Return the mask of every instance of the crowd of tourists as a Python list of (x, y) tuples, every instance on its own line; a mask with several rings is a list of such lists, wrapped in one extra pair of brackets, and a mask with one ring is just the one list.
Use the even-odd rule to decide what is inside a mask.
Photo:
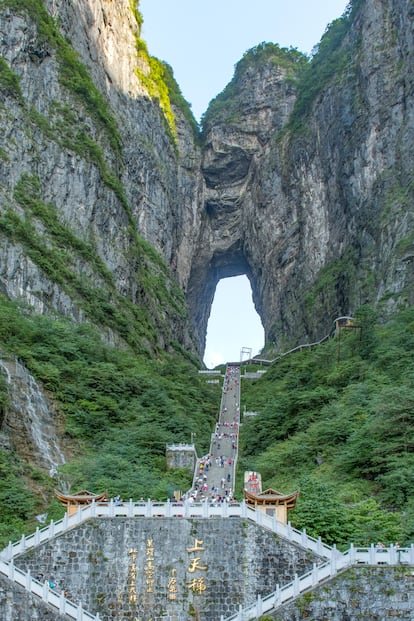
[(232, 501), (233, 497), (234, 481), (233, 482), (235, 463), (237, 456), (240, 412), (238, 400), (239, 396), (238, 384), (239, 380), (239, 367), (231, 365), (227, 367), (223, 385), (223, 393), (219, 416), (211, 439), (210, 452), (199, 460), (197, 466), (192, 488), (185, 496), (191, 502), (197, 502), (207, 500), (213, 506)]

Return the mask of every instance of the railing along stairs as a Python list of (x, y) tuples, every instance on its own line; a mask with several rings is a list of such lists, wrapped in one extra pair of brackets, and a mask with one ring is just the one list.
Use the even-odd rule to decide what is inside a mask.
[(378, 548), (372, 544), (368, 547), (355, 547), (352, 543), (350, 547), (344, 554), (339, 552), (332, 556), (331, 560), (319, 565), (314, 564), (312, 569), (301, 576), (295, 575), (292, 581), (282, 586), (277, 584), (274, 592), (263, 598), (259, 596), (253, 604), (245, 608), (240, 607), (238, 612), (227, 618), (221, 617), (221, 621), (246, 621), (259, 618), (266, 613), (275, 611), (283, 605), (289, 603), (307, 591), (318, 586), (341, 571), (350, 567), (367, 565), (372, 566), (391, 566), (401, 565), (414, 566), (414, 544), (406, 548), (402, 548), (392, 545), (388, 548)]
[(66, 598), (63, 592), (55, 592), (50, 586), (48, 581), (43, 583), (32, 577), (30, 571), (26, 572), (14, 566), (13, 558), (9, 561), (0, 559), (0, 574), (25, 588), (27, 592), (36, 596), (46, 604), (53, 606), (59, 614), (64, 614), (77, 621), (100, 621), (99, 613), (93, 614), (83, 610), (82, 603), (74, 603)]

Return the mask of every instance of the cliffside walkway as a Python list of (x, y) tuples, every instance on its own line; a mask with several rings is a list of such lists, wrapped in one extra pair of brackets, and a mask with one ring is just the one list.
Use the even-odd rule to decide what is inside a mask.
[(335, 318), (333, 323), (337, 328), (317, 341), (311, 343), (307, 343), (301, 344), (285, 352), (278, 354), (274, 359), (253, 358), (244, 362), (243, 364), (255, 364), (270, 365), (279, 360), (289, 355), (294, 353), (299, 352), (305, 349), (314, 347), (321, 344), (326, 341), (330, 339), (335, 333), (338, 326), (341, 322), (351, 322), (355, 321), (353, 317), (349, 316), (342, 316)]

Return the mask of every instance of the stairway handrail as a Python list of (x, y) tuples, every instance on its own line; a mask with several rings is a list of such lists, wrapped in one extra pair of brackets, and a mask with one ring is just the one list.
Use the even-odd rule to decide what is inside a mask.
[(86, 507), (79, 507), (78, 511), (70, 516), (66, 513), (63, 519), (56, 522), (51, 521), (48, 525), (26, 537), (24, 535), (15, 543), (10, 542), (0, 553), (0, 559), (8, 561), (34, 547), (50, 540), (57, 535), (62, 534), (91, 518), (135, 517), (180, 518), (207, 518), (215, 516), (222, 517), (235, 517), (246, 518), (284, 538), (328, 559), (336, 549), (307, 534), (306, 530), (300, 531), (291, 526), (290, 521), (286, 524), (247, 505), (244, 500), (239, 502), (235, 501), (218, 505), (211, 505), (207, 499), (201, 502), (192, 502), (188, 499), (183, 502), (168, 501), (162, 502), (148, 500), (135, 502), (132, 500), (118, 504), (111, 499), (109, 502), (98, 502), (94, 501)]
[(24, 587), (27, 592), (35, 595), (41, 599), (44, 603), (52, 606), (57, 609), (59, 613), (64, 614), (77, 621), (100, 621), (99, 613), (92, 614), (83, 609), (82, 603), (76, 604), (65, 597), (63, 593), (51, 589), (47, 581), (43, 583), (32, 577), (30, 571), (26, 572), (14, 566), (13, 560), (9, 561), (0, 560), (0, 575), (3, 575), (14, 582)]
[(226, 618), (221, 617), (221, 621), (243, 621), (256, 619), (265, 613), (276, 610), (287, 602), (299, 597), (303, 592), (320, 585), (323, 581), (336, 575), (340, 572), (351, 567), (359, 567), (363, 565), (378, 566), (398, 566), (402, 564), (414, 566), (414, 543), (409, 547), (401, 548), (391, 544), (388, 548), (379, 548), (373, 544), (368, 547), (356, 546), (352, 544), (348, 550), (334, 558), (319, 565), (314, 564), (313, 568), (300, 576), (295, 575), (294, 579), (283, 586), (276, 585), (276, 590), (263, 598), (259, 597), (255, 603), (243, 608), (233, 615)]

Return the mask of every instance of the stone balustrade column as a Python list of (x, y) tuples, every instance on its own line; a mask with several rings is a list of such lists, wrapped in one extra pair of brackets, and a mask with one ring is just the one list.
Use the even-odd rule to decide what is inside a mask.
[(308, 538), (307, 534), (306, 529), (303, 529), (301, 535), (301, 540), (302, 544), (304, 547), (308, 547)]
[(293, 585), (293, 594), (294, 596), (298, 596), (300, 592), (300, 583), (298, 575), (295, 572), (294, 576)]

